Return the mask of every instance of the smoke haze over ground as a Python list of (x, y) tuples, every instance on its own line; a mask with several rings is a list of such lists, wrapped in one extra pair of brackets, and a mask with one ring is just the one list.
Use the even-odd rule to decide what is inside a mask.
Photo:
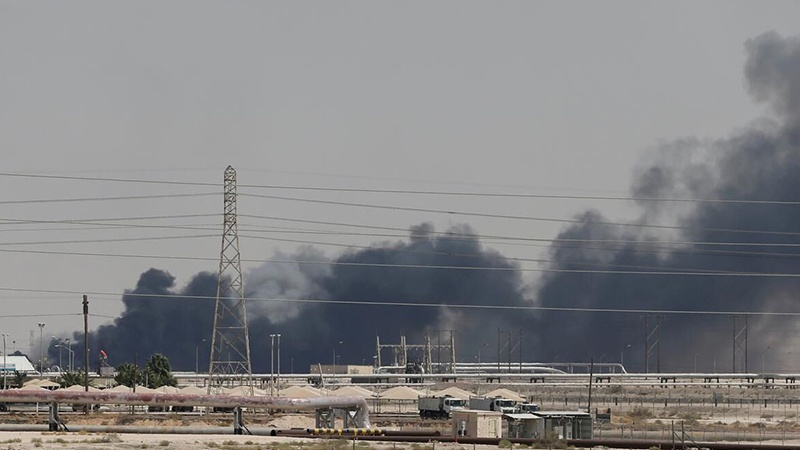
[[(447, 304), (625, 309), (636, 310), (751, 312), (796, 311), (799, 283), (796, 278), (687, 275), (700, 272), (765, 274), (800, 273), (797, 250), (775, 244), (800, 243), (800, 208), (796, 205), (767, 203), (650, 201), (646, 198), (669, 198), (797, 201), (800, 190), (800, 40), (767, 33), (746, 42), (745, 77), (753, 98), (770, 106), (773, 115), (742, 128), (726, 138), (711, 140), (688, 137), (661, 144), (637, 167), (631, 189), (641, 213), (634, 226), (620, 227), (598, 210), (577, 213), (580, 223), (564, 227), (549, 250), (550, 269), (592, 270), (596, 273), (549, 272), (538, 281), (536, 291), (529, 295), (517, 266), (495, 251), (484, 247), (469, 225), (457, 225), (444, 234), (436, 233), (428, 223), (412, 227), (409, 238), (331, 257), (312, 247), (299, 248), (294, 255), (281, 254), (246, 274), (251, 343), (255, 371), (268, 371), (268, 333), (282, 333), (283, 370), (306, 371), (309, 364), (331, 362), (335, 353), (346, 363), (371, 363), (376, 334), (394, 344), (402, 333), (418, 344), (428, 329), (436, 342), (436, 330), (455, 330), (459, 360), (470, 361), (481, 349), (484, 361), (496, 360), (497, 330), (523, 330), (525, 360), (617, 361), (623, 357), (631, 370), (644, 370), (644, 318), (638, 313), (558, 312), (509, 312), (505, 310), (448, 308)], [(192, 370), (198, 357), (201, 370), (206, 370), (213, 315), (213, 300), (165, 297), (176, 295), (215, 296), (216, 274), (199, 273), (182, 289), (166, 271), (152, 269), (141, 275), (136, 287), (123, 297), (126, 309), (115, 322), (92, 333), (90, 344), (106, 350), (113, 365), (164, 352), (177, 369)], [(661, 328), (660, 362), (652, 357), (649, 370), (677, 371), (688, 370), (744, 370), (731, 364), (733, 319), (727, 316), (665, 314)], [(749, 371), (758, 371), (764, 357), (783, 370), (798, 369), (789, 358), (798, 329), (791, 317), (749, 317)], [(464, 270), (380, 266), (384, 265), (493, 267), (501, 270)], [(369, 305), (378, 301), (442, 305), (435, 307)], [(328, 300), (333, 303), (268, 301), (264, 298)], [(620, 274), (612, 271), (658, 272), (662, 275)], [(145, 299), (128, 294), (153, 294)], [(663, 275), (671, 270), (683, 275)]]

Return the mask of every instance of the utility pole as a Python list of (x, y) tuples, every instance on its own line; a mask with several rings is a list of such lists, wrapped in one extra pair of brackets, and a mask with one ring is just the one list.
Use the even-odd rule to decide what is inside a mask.
[[(84, 373), (85, 377), (84, 380), (84, 384), (85, 392), (89, 392), (89, 379), (88, 375), (89, 367), (89, 354), (88, 331), (88, 315), (89, 309), (88, 296), (83, 294), (83, 304), (84, 326), (84, 344), (85, 362)], [(88, 408), (85, 408), (85, 412), (89, 413), (88, 412)]]
[(236, 206), (236, 172), (232, 166), (228, 166), (224, 173), (224, 207), (223, 230), (213, 331), (211, 343), (208, 394), (218, 393), (224, 381), (238, 378), (241, 384), (246, 384), (253, 396), (252, 372), (243, 279), (240, 256)]
[(47, 324), (43, 322), (39, 322), (38, 325), (40, 329), (40, 359), (39, 370), (41, 375), (43, 375), (44, 369), (45, 359), (43, 347), (43, 328)]

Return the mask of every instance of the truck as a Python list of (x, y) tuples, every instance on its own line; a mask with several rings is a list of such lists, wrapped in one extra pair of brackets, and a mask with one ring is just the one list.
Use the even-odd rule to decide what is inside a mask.
[(418, 402), (419, 414), (421, 418), (427, 418), (446, 419), (451, 417), (452, 411), (464, 409), (467, 401), (447, 395), (443, 397), (433, 396), (419, 397)]
[(470, 397), (469, 402), (469, 409), (474, 410), (497, 411), (505, 414), (508, 413), (514, 413), (516, 410), (516, 401), (497, 396), (499, 397)]
[(516, 406), (516, 408), (517, 412), (524, 413), (532, 413), (540, 410), (540, 408), (538, 404), (534, 403), (521, 403)]

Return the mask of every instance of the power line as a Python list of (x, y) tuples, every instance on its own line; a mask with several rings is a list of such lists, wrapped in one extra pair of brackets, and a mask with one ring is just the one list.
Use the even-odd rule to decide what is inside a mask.
[(21, 318), (42, 317), (49, 317), (72, 316), (78, 316), (83, 315), (80, 313), (65, 313), (61, 314), (6, 314), (0, 315), (0, 319), (11, 318)]
[[(790, 259), (800, 257), (800, 254), (725, 250), (705, 250), (675, 249), (674, 246), (698, 246), (787, 247), (791, 248), (800, 247), (799, 243), (778, 243), (699, 241), (651, 241), (616, 239), (589, 239), (537, 238), (515, 237), (482, 234), (458, 235), (447, 232), (433, 232), (429, 235), (455, 241), (470, 241), (480, 238), (482, 244), (524, 246), (569, 248), (604, 251), (616, 251), (623, 250), (636, 253), (661, 253), (718, 256), (750, 257)], [(370, 228), (406, 232), (402, 235), (382, 235), (386, 237), (409, 237), (406, 228), (374, 226), (334, 222), (251, 215), (240, 215), (246, 217), (283, 221), (319, 224), (326, 224), (359, 228)], [(257, 237), (258, 239), (339, 247), (368, 249), (375, 247), (326, 242), (262, 237)], [(613, 244), (619, 246), (597, 246), (573, 245), (586, 243), (597, 244)], [(353, 236), (368, 236), (373, 234), (365, 233), (352, 233)], [(530, 259), (506, 257), (505, 259), (525, 261)], [(323, 232), (320, 234), (334, 234), (331, 232)], [(492, 241), (487, 239), (497, 239), (500, 241)], [(378, 233), (373, 236), (383, 236)]]
[(147, 184), (174, 185), (185, 186), (221, 187), (220, 183), (197, 182), (175, 181), (151, 180), (124, 178), (93, 177), (85, 176), (48, 175), (38, 174), (28, 174), (3, 172), (0, 176), (7, 177), (42, 179), (69, 180), (72, 181), (89, 181), (112, 182)]
[(412, 207), (394, 206), (365, 203), (348, 202), (314, 199), (270, 195), (250, 194), (239, 194), (243, 196), (268, 199), (332, 205), (399, 211), (432, 213), (437, 214), (458, 215), (478, 217), (533, 221), (594, 225), (619, 226), (629, 227), (674, 230), (693, 230), (734, 233), (743, 233), (773, 235), (800, 236), (800, 232), (789, 232), (754, 230), (708, 228), (636, 223), (625, 223), (601, 221), (588, 222), (577, 219), (564, 219), (530, 216), (459, 211)]
[(54, 203), (85, 202), (104, 201), (131, 200), (140, 200), (145, 199), (150, 200), (154, 199), (175, 198), (197, 197), (208, 196), (218, 196), (220, 193), (184, 193), (182, 194), (172, 194), (152, 195), (130, 196), (104, 197), (90, 197), (68, 198), (45, 199), (12, 200), (0, 201), (0, 205), (27, 204)]
[(12, 242), (0, 242), (0, 246), (23, 245), (43, 245), (66, 244), (104, 243), (132, 242), (143, 241), (168, 240), (181, 239), (207, 238), (212, 237), (217, 237), (217, 235), (207, 234), (205, 235), (192, 235), (170, 236), (139, 237), (131, 238), (94, 239), (80, 240), (46, 241)]
[[(538, 311), (592, 313), (658, 314), (689, 315), (710, 315), (785, 316), (800, 317), (800, 312), (784, 311), (726, 311), (626, 308), (599, 308), (563, 306), (559, 307), (527, 305), (499, 305), (429, 302), (416, 302), (369, 300), (322, 299), (269, 297), (246, 297), (248, 301), (345, 305), (368, 306), (418, 307), (429, 308), (450, 308), (483, 310)], [(96, 291), (53, 290), (0, 287), (0, 291), (27, 293), (41, 293), (67, 295), (90, 295), (98, 298), (117, 298), (121, 294)], [(153, 294), (126, 292), (123, 296), (143, 299), (152, 298), (200, 300), (216, 300), (215, 296), (186, 295), (176, 294)]]
[[(383, 264), (361, 263), (353, 263), (333, 260), (325, 261), (290, 259), (252, 260), (242, 258), (242, 262), (282, 264), (295, 264), (302, 265), (306, 264), (338, 266), (349, 266), (387, 268), (418, 268), (463, 270), (526, 271), (533, 271), (535, 270), (516, 267), (501, 268), (481, 266), (451, 266), (429, 265), (422, 264), (418, 265)], [(129, 254), (111, 253), (81, 252), (73, 252), (34, 250), (0, 249), (0, 253), (13, 253), (51, 255), (123, 258), (140, 259), (171, 260), (202, 261), (212, 262), (215, 258), (204, 257)], [(659, 269), (658, 267), (648, 266), (598, 264), (585, 262), (568, 262), (572, 265), (594, 267), (612, 267), (634, 269)], [(738, 273), (732, 272), (682, 268), (683, 271), (692, 271), (700, 273)], [(527, 259), (524, 261), (548, 263), (552, 261), (546, 260)], [(664, 274), (670, 274), (670, 268), (661, 268)], [(447, 256), (474, 256), (472, 255), (456, 255)]]
[[(109, 230), (136, 229), (144, 228), (140, 225), (132, 224), (119, 224), (104, 226), (104, 224), (96, 224), (95, 226), (79, 227), (41, 228), (32, 228), (0, 229), (0, 233), (32, 233), (53, 232), (55, 231), (62, 232), (104, 231)], [(194, 230), (212, 230), (219, 226), (218, 224), (211, 224), (205, 223), (203, 224), (197, 224), (193, 227), (185, 227)], [(173, 229), (172, 227), (184, 227), (176, 225), (174, 226), (165, 225), (160, 228)]]
[(780, 200), (701, 199), (697, 198), (662, 197), (590, 196), (546, 194), (506, 193), (418, 190), (405, 189), (349, 188), (302, 186), (277, 185), (242, 185), (242, 187), (276, 190), (285, 190), (323, 192), (368, 193), (443, 196), (481, 197), (500, 198), (546, 199), (567, 200), (601, 200), (647, 202), (674, 202), (697, 203), (749, 204), (784, 205), (800, 205), (800, 201)]
[[(217, 258), (203, 257), (181, 256), (152, 255), (134, 254), (108, 253), (98, 252), (76, 252), (40, 250), (3, 249), (0, 249), (0, 253), (30, 254), (43, 255), (69, 256), (103, 257), (133, 259), (175, 260), (194, 261), (217, 261)], [(264, 262), (260, 260), (242, 260), (250, 262)]]
[[(647, 241), (628, 239), (587, 239), (555, 238), (533, 238), (477, 234), (460, 234), (436, 233), (431, 236), (444, 240), (458, 242), (479, 242), (483, 244), (506, 245), (525, 245), (515, 241), (525, 241), (541, 243), (536, 245), (540, 246), (545, 243), (550, 243), (554, 245), (586, 243), (596, 244), (635, 245), (645, 247), (654, 247), (668, 252), (673, 246), (683, 246), (772, 247), (800, 248), (800, 243), (775, 243), (703, 241)], [(409, 233), (401, 234), (373, 233), (342, 231), (333, 231), (287, 227), (279, 227), (262, 226), (246, 230), (251, 232), (289, 234), (302, 234), (334, 236), (369, 237), (394, 238), (409, 238)], [(613, 247), (618, 250), (624, 247)]]
[[(690, 269), (682, 268), (655, 270), (644, 270), (657, 267), (647, 266), (620, 266), (629, 268), (642, 270), (602, 270), (580, 269), (509, 267), (443, 265), (421, 264), (366, 263), (343, 261), (289, 260), (273, 259), (268, 261), (256, 260), (242, 260), (249, 262), (264, 262), (278, 264), (300, 264), (384, 268), (481, 271), (500, 272), (525, 272), (548, 273), (587, 274), (669, 276), (718, 276), (755, 278), (759, 277), (774, 278), (800, 278), (800, 274), (781, 273), (720, 271), (709, 269)], [(211, 261), (210, 258), (201, 257), (146, 255), (131, 255), (104, 253), (41, 251), (28, 251), (12, 249), (0, 249), (4, 253), (21, 253), (59, 255), (157, 259), (176, 260)], [(574, 265), (609, 267), (609, 265), (580, 262), (565, 262)], [(189, 237), (217, 237), (214, 235), (206, 236), (186, 236)]]
[[(10, 253), (55, 255), (124, 258), (202, 261), (216, 261), (216, 259), (204, 257), (153, 255), (113, 253), (79, 252), (9, 249), (0, 249), (0, 252)], [(666, 273), (672, 273), (679, 271), (706, 273), (739, 273), (732, 271), (696, 268), (614, 264), (606, 263), (596, 263), (581, 261), (563, 260), (558, 263), (573, 266), (636, 269), (640, 270), (653, 269)], [(334, 259), (329, 261), (300, 260), (296, 259), (284, 260), (242, 259), (243, 262), (256, 263), (317, 264), (339, 265), (346, 266), (347, 262), (341, 262)], [(404, 249), (404, 252), (423, 255), (476, 259), (483, 258), (482, 254), (470, 254), (436, 251)], [(246, 236), (251, 238), (275, 241), (288, 241), (309, 244), (323, 245), (370, 250), (377, 247), (346, 244), (306, 241), (297, 241), (285, 239), (256, 236)], [(536, 258), (504, 257), (505, 261), (518, 262), (555, 263), (555, 261), (548, 259)], [(472, 270), (480, 269), (484, 266), (463, 266)], [(392, 264), (386, 264), (379, 267), (400, 267)], [(371, 264), (363, 264), (363, 266), (379, 266)], [(618, 250), (600, 248), (598, 250)], [(789, 257), (790, 255), (775, 254), (782, 256)], [(424, 267), (437, 268), (433, 265)], [(521, 268), (520, 272), (528, 269)], [(588, 247), (577, 247), (583, 249)]]
[[(505, 193), (421, 190), (405, 189), (351, 188), (325, 187), (321, 186), (275, 185), (240, 184), (240, 188), (326, 192), (367, 193), (442, 196), (454, 196), (508, 198), (546, 199), (569, 200), (597, 200), (620, 201), (655, 202), (721, 203), (736, 204), (795, 205), (800, 205), (800, 201), (786, 200), (754, 199), (709, 199), (670, 197), (599, 196), (593, 195), (530, 194), (526, 193)], [(219, 187), (219, 183), (158, 180), (151, 180), (127, 178), (32, 174), (1, 172), (0, 176), (41, 179), (53, 179), (77, 181), (89, 181), (188, 186)], [(216, 195), (214, 194), (200, 194), (204, 195)]]
[[(302, 202), (306, 202), (344, 206), (431, 213), (480, 217), (565, 223), (583, 224), (587, 222), (575, 219), (564, 219), (501, 214), (441, 210), (425, 208), (395, 206), (301, 198), (270, 195), (248, 194), (239, 194), (244, 196)], [(298, 189), (322, 191), (329, 190), (350, 192), (423, 193), (440, 195), (517, 196), (535, 197), (539, 194), (501, 194), (469, 192), (420, 191), (404, 190), (359, 189), (264, 185), (243, 185), (244, 187), (274, 189)], [(660, 201), (709, 202), (795, 205), (800, 203), (796, 201), (770, 200), (695, 199), (675, 198), (652, 198), (554, 195), (542, 195), (542, 197), (565, 199), (569, 198), (590, 199), (640, 200)], [(200, 186), (218, 186), (217, 184), (209, 183), (113, 178), (1, 173), (0, 176), (9, 176), (39, 178), (49, 178), (73, 180), (140, 183)], [(635, 223), (603, 222), (588, 222), (595, 225), (603, 225), (675, 230), (690, 229), (719, 232), (798, 236), (799, 232), (790, 232), (755, 230), (705, 228)], [(214, 194), (185, 194), (189, 195), (216, 195)]]
[[(98, 314), (90, 314), (92, 313), (88, 314), (91, 317), (97, 317), (111, 319), (115, 319), (119, 317), (117, 316), (113, 316)], [(77, 314), (80, 315), (82, 314)]]
[[(545, 247), (548, 242), (550, 247), (573, 248), (585, 250), (610, 251), (624, 250), (637, 253), (662, 253), (719, 256), (750, 257), (792, 259), (800, 256), (794, 253), (757, 252), (751, 251), (674, 249), (676, 245), (708, 246), (779, 247), (800, 248), (800, 244), (792, 243), (722, 242), (680, 241), (648, 241), (616, 239), (612, 240), (531, 238), (493, 235), (458, 235), (446, 232), (437, 232), (432, 235), (452, 241), (461, 241), (468, 242), (483, 237), (481, 244)], [(6, 225), (15, 223), (44, 224), (61, 224), (90, 225), (96, 228), (66, 229), (72, 231), (77, 230), (126, 228), (141, 229), (158, 229), (204, 231), (217, 231), (218, 224), (205, 224), (192, 226), (184, 225), (123, 224), (99, 222), (101, 220), (137, 220), (195, 217), (204, 217), (209, 215), (197, 214), (178, 216), (162, 216), (123, 218), (67, 220), (39, 220), (1, 219)], [(244, 228), (248, 231), (262, 233), (342, 235), (365, 237), (406, 237), (408, 234), (362, 233), (288, 228), (278, 229), (262, 226), (255, 229)], [(371, 246), (260, 236), (249, 237), (274, 241), (351, 248), (371, 249), (376, 247)], [(104, 240), (79, 240), (0, 243), (2, 245), (62, 244), (123, 241), (126, 239), (117, 238)], [(331, 223), (335, 225), (405, 231), (403, 228), (389, 227), (374, 227), (366, 225)], [(260, 216), (249, 217), (290, 221), (320, 223), (325, 222)], [(22, 231), (31, 232), (44, 232), (64, 229), (27, 229), (21, 230), (0, 229), (0, 232)], [(513, 257), (504, 257), (508, 260), (517, 261), (547, 262), (550, 260)], [(431, 254), (443, 254), (462, 257), (477, 257), (477, 255), (460, 254), (445, 252), (423, 252)], [(591, 265), (584, 262), (560, 261), (564, 263)], [(596, 245), (569, 245), (587, 243)], [(486, 240), (487, 238), (501, 240), (497, 241)]]
[[(648, 254), (669, 252), (671, 254), (686, 254), (690, 255), (748, 257), (790, 259), (800, 258), (800, 254), (792, 253), (780, 253), (715, 250), (678, 250), (665, 247), (661, 248), (613, 247), (606, 247), (569, 245), (553, 241), (552, 247), (599, 251), (618, 251), (623, 250), (634, 253), (644, 253)], [(383, 248), (373, 246), (337, 243), (322, 241), (316, 241), (262, 236), (242, 235), (247, 238), (310, 245), (316, 245), (342, 248), (373, 249)], [(555, 262), (551, 260), (505, 257), (506, 260), (541, 262)], [(506, 245), (532, 245), (545, 246), (537, 244), (522, 244), (500, 243)], [(562, 263), (573, 263), (570, 261), (558, 261)], [(449, 253), (442, 252), (441, 254), (454, 255)], [(602, 266), (612, 266), (610, 265), (596, 264)], [(415, 252), (413, 250), (403, 249), (407, 251)]]
[(221, 215), (216, 213), (213, 214), (195, 214), (173, 215), (139, 216), (114, 217), (108, 218), (69, 219), (50, 220), (28, 219), (4, 218), (0, 218), (0, 225), (15, 224), (73, 224), (90, 225), (96, 223), (100, 223), (100, 225), (110, 225), (104, 222), (134, 221), (145, 220), (157, 220), (187, 218), (218, 217)]
[[(503, 239), (512, 239), (550, 241), (552, 246), (558, 246), (566, 248), (578, 248), (586, 250), (617, 251), (622, 247), (573, 246), (563, 244), (575, 242), (604, 244), (608, 243), (615, 244), (619, 243), (636, 244), (634, 248), (626, 247), (627, 251), (642, 253), (658, 253), (668, 251), (676, 254), (681, 253), (720, 256), (787, 258), (796, 258), (800, 256), (796, 254), (760, 252), (726, 251), (721, 250), (711, 251), (703, 251), (677, 250), (667, 247), (678, 243), (668, 242), (653, 243), (638, 241), (610, 240), (551, 240), (532, 238), (509, 238), (494, 236)], [(5, 246), (18, 244), (23, 245), (73, 244), (170, 239), (178, 239), (198, 237), (212, 237), (216, 235), (197, 235), (191, 236), (183, 235), (179, 236), (101, 239), (21, 242), (0, 243)], [(306, 240), (286, 239), (274, 237), (247, 236), (256, 239), (262, 239), (280, 242), (287, 242), (353, 248), (371, 249), (376, 247)], [(121, 227), (215, 231), (216, 227), (211, 225), (201, 226), (109, 224)], [(634, 265), (611, 265), (595, 264), (579, 261), (560, 261), (560, 263), (588, 266), (643, 268), (660, 268), (661, 272), (674, 273), (670, 268)], [(682, 242), (679, 244), (712, 245), (761, 245), (757, 243)], [(344, 234), (339, 232), (317, 231), (278, 231), (272, 230), (272, 233), (295, 233)], [(461, 237), (451, 234), (441, 234), (448, 239), (470, 241), (476, 238), (472, 234)], [(479, 257), (479, 255), (461, 254), (446, 252), (421, 252), (429, 254), (437, 254), (460, 257)], [(554, 261), (541, 259), (505, 257), (511, 261), (548, 262)], [(723, 272), (710, 269), (694, 269), (680, 268), (676, 271)], [(359, 236), (397, 236), (397, 235), (361, 233), (348, 233)], [(785, 246), (794, 247), (798, 244), (782, 244), (772, 243), (764, 246)], [(89, 222), (82, 220), (78, 221), (74, 220), (70, 223), (84, 224)], [(103, 223), (94, 222), (93, 225), (100, 225)], [(267, 232), (262, 230), (254, 230), (258, 232)], [(413, 250), (406, 251), (421, 253)], [(65, 221), (54, 221), (60, 223)]]
[[(552, 247), (575, 248), (604, 251), (617, 251), (623, 249), (638, 253), (663, 253), (745, 257), (796, 258), (800, 255), (792, 253), (782, 253), (724, 250), (699, 250), (674, 249), (673, 246), (731, 246), (754, 247), (800, 247), (799, 243), (718, 242), (686, 241), (649, 241), (614, 239), (603, 240), (583, 239), (534, 238), (508, 236), (471, 234), (461, 236), (446, 232), (434, 232), (434, 236), (445, 238), (452, 241), (471, 241), (481, 237), (481, 244), (504, 245), (523, 245), (544, 247), (546, 242)], [(90, 219), (48, 220), (0, 219), (0, 225), (19, 224), (63, 224), (90, 225), (96, 228), (64, 229), (53, 228), (14, 230), (0, 229), (0, 232), (42, 232), (62, 230), (72, 231), (77, 230), (128, 228), (139, 229), (159, 229), (205, 231), (216, 231), (218, 224), (184, 225), (121, 224), (101, 222), (104, 221), (202, 217), (213, 216), (209, 214), (194, 214), (190, 215)], [(293, 228), (269, 227), (262, 227), (255, 229), (245, 228), (245, 231), (265, 233), (315, 234), (366, 237), (407, 237), (408, 234), (363, 233), (317, 230), (305, 230)], [(317, 241), (251, 236), (257, 239), (264, 239), (280, 242), (287, 242), (353, 248), (375, 248), (368, 246), (363, 246)], [(405, 231), (403, 228), (336, 223), (332, 225)], [(81, 243), (100, 242), (96, 240), (82, 241), (45, 241), (30, 243), (14, 242), (26, 245), (35, 244)], [(250, 216), (248, 217), (287, 221), (321, 223), (325, 222), (262, 216)], [(607, 245), (634, 245), (636, 247), (564, 245), (573, 243)], [(547, 260), (505, 257), (510, 260), (543, 262)], [(12, 242), (0, 245), (12, 245)], [(530, 244), (536, 242), (542, 244)], [(495, 239), (500, 241), (486, 240)]]

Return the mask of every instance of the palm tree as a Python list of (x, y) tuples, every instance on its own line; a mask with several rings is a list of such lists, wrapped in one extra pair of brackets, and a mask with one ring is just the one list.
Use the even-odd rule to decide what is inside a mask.
[(139, 384), (143, 378), (142, 374), (138, 366), (130, 363), (126, 363), (116, 367), (116, 371), (117, 373), (114, 378), (115, 382), (119, 385), (124, 385), (129, 387), (133, 387), (137, 384)]
[(176, 386), (177, 382), (171, 372), (171, 367), (167, 357), (160, 353), (156, 353), (151, 356), (148, 361), (146, 366), (147, 380), (148, 387), (153, 388), (157, 388), (163, 386)]
[(85, 373), (81, 372), (65, 372), (60, 378), (60, 383), (63, 388), (69, 387), (75, 385), (80, 385), (84, 387), (86, 378)]
[(25, 382), (27, 382), (29, 378), (27, 374), (17, 371), (15, 371), (13, 380), (14, 384), (18, 387), (22, 387), (23, 386)]

